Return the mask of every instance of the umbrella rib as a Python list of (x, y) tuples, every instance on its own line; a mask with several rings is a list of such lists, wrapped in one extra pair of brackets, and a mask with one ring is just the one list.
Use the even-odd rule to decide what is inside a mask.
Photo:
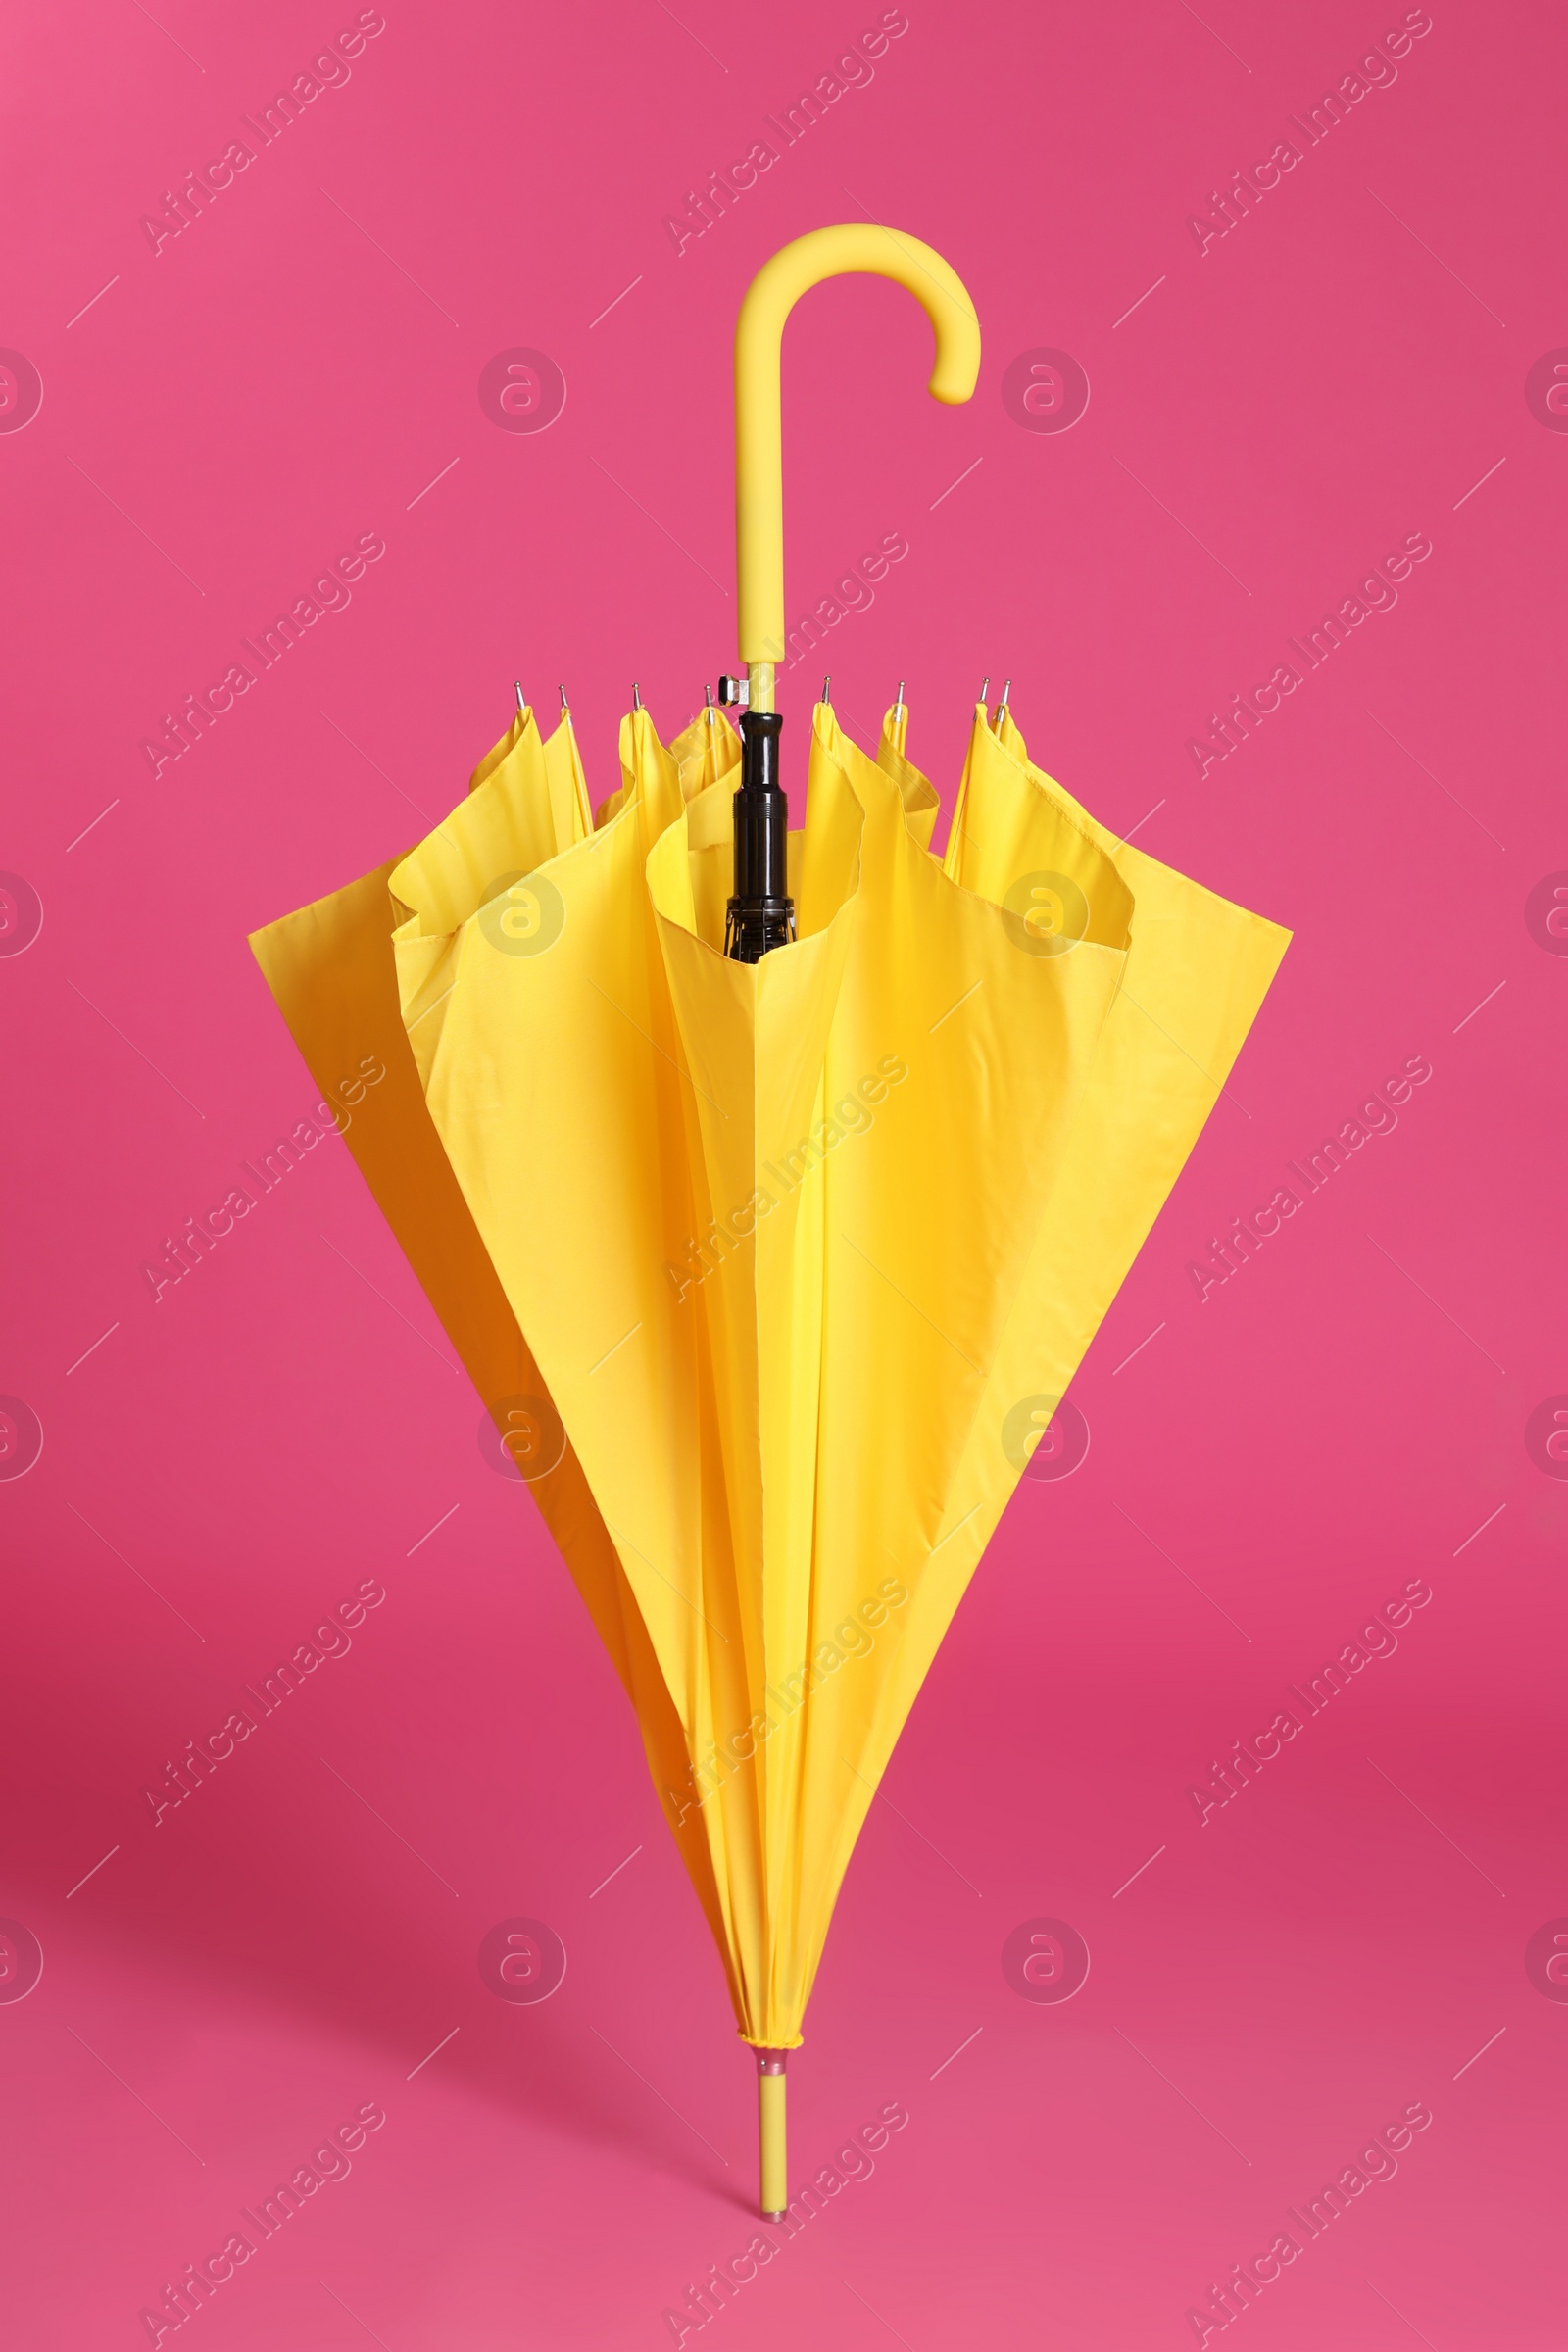
[(913, 1301), (902, 1288), (888, 1276), (841, 1228), (841, 1238), (910, 1306), (909, 1307), (984, 1379), (984, 1369)]
[(619, 2058), (628, 2068), (669, 2110), (710, 2148), (711, 2152), (718, 2156), (720, 2161), (729, 2170), (728, 2161), (716, 2147), (700, 2131), (696, 2126), (677, 2109), (673, 2105), (622, 2053), (590, 2024), (589, 2030), (595, 2033), (596, 2036)]
[(661, 1046), (642, 1025), (590, 977), (588, 982), (623, 1018), (627, 1020), (662, 1056), (666, 1059), (679, 1075), (683, 1077), (727, 1120), (728, 1114), (712, 1096), (698, 1084), (689, 1071), (682, 1069), (681, 1064)]

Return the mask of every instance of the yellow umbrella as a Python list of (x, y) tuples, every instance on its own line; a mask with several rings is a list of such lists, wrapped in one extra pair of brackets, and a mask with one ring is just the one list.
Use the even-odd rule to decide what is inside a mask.
[(977, 714), (946, 861), (928, 852), (937, 796), (906, 757), (903, 685), (872, 760), (843, 733), (826, 700), (813, 714), (805, 828), (784, 841), (771, 685), (784, 635), (777, 357), (785, 315), (801, 291), (840, 270), (875, 270), (908, 286), (933, 318), (938, 397), (966, 399), (978, 373), (979, 333), (962, 284), (931, 249), (881, 228), (823, 229), (776, 255), (748, 293), (737, 334), (737, 505), (746, 747), (710, 709), (666, 749), (637, 698), (621, 728), (621, 784), (587, 831), (567, 722), (545, 745), (522, 714), (458, 808), (403, 861), (257, 937), (257, 951), (318, 1080), (368, 1020), (394, 1082), (348, 1139), (488, 1403), (517, 1413), (524, 1467), (637, 1709), (654, 1779), (723, 1959), (741, 2035), (759, 2051), (763, 2212), (786, 2205), (783, 2086), (849, 1854), (908, 1708), (1009, 1493), (1204, 1122), (1282, 955), (1287, 935), (1116, 842), (1031, 763), (1010, 714)]

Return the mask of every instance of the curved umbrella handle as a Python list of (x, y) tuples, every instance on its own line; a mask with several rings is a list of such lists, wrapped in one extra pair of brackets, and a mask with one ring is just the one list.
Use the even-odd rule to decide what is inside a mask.
[(856, 272), (883, 274), (903, 284), (924, 307), (935, 332), (935, 363), (928, 388), (937, 399), (955, 405), (970, 398), (980, 366), (980, 330), (973, 305), (957, 274), (933, 249), (913, 237), (871, 223), (829, 226), (800, 237), (773, 256), (752, 282), (740, 310), (735, 338), (737, 551), (740, 656), (748, 667), (752, 710), (772, 710), (774, 666), (785, 651), (780, 388), (781, 339), (787, 315), (801, 294), (832, 275)]

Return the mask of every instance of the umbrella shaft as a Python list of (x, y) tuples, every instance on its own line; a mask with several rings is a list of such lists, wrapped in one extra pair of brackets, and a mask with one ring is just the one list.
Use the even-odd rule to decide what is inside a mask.
[(733, 802), (734, 892), (728, 903), (725, 953), (734, 959), (755, 964), (763, 954), (795, 938), (794, 905), (788, 894), (788, 805), (778, 781), (780, 714), (748, 710), (740, 719), (743, 740), (742, 780)]
[(786, 2079), (781, 2067), (777, 2073), (763, 2068), (759, 2071), (760, 2169), (760, 2206), (763, 2217), (774, 2221), (782, 2217), (788, 2205), (786, 2139)]

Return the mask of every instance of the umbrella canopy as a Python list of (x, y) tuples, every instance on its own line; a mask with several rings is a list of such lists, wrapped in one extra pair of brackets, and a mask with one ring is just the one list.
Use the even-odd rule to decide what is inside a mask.
[[(526, 711), (482, 764), (465, 801), (407, 858), (256, 937), (257, 953), (317, 1078), (369, 1031), (394, 1082), (347, 1139), (487, 1403), (517, 1418), (519, 1458), (637, 1710), (654, 1780), (723, 1961), (740, 2034), (763, 2055), (764, 2211), (783, 2206), (781, 2053), (796, 2045), (844, 1869), (900, 1730), (994, 1525), (1211, 1109), (1286, 946), (1287, 935), (1114, 840), (1030, 760), (1011, 714), (977, 711), (945, 860), (928, 850), (938, 798), (906, 756), (902, 689), (872, 759), (817, 705), (804, 826), (787, 845), (796, 937), (751, 963), (724, 955), (741, 746), (710, 709), (667, 748), (639, 705), (621, 724), (621, 781), (592, 828), (568, 718), (544, 742)], [(775, 258), (749, 296), (736, 345), (742, 633), (755, 708), (768, 708), (783, 624), (776, 362), (784, 313), (803, 288), (841, 268), (875, 269), (911, 286), (934, 318), (943, 397), (966, 397), (979, 357), (967, 297), (946, 264), (914, 240), (858, 228), (818, 232)]]

